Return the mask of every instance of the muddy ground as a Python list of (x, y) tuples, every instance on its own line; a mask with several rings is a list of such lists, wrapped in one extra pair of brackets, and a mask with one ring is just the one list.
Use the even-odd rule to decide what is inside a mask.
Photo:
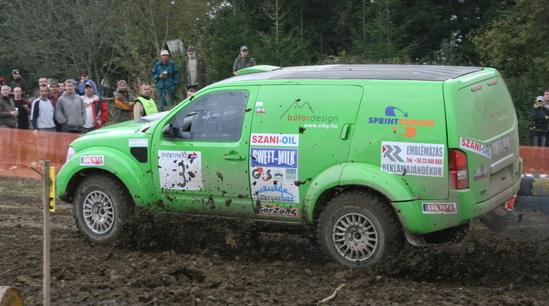
[[(345, 284), (328, 305), (549, 305), (549, 219), (535, 213), (527, 213), (524, 222), (500, 234), (492, 234), (476, 223), (464, 242), (452, 245), (439, 245), (426, 248), (406, 248), (394, 265), (367, 271), (353, 271), (328, 261), (304, 234), (263, 232), (257, 237), (251, 227), (227, 222), (172, 216), (159, 216), (155, 223), (144, 226), (140, 231), (149, 233), (146, 238), (138, 239), (128, 246), (115, 248), (92, 245), (84, 240), (75, 227), (70, 205), (60, 203), (52, 221), (52, 305), (312, 305), (331, 295), (338, 286)], [(0, 178), (0, 285), (10, 285), (18, 288), (24, 296), (25, 305), (41, 305), (41, 269), (42, 243), (40, 187), (38, 182), (11, 178)]]

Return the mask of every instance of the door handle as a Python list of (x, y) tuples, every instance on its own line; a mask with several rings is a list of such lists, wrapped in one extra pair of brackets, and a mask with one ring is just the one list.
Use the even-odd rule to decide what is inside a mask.
[(224, 154), (224, 159), (229, 160), (245, 160), (245, 157), (240, 155), (237, 151), (231, 151), (229, 152)]
[(349, 123), (345, 123), (341, 131), (340, 138), (340, 139), (345, 140), (347, 139), (349, 132), (351, 124)]

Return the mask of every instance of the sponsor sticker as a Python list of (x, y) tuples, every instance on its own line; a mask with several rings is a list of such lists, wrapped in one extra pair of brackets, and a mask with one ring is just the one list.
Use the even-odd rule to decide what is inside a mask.
[(460, 148), (461, 148), (468, 151), (476, 153), (485, 157), (490, 158), (491, 156), (491, 150), (489, 146), (481, 143), (475, 140), (464, 137), (460, 137)]
[(287, 148), (262, 148), (252, 147), (250, 150), (250, 175), (251, 189), (254, 200), (258, 200), (266, 202), (274, 202), (299, 203), (299, 187), (294, 183), (297, 181), (298, 159), (298, 150)]
[(255, 133), (251, 134), (251, 145), (256, 146), (279, 146), (294, 147), (298, 147), (299, 143), (299, 134), (277, 134)]
[(201, 161), (201, 152), (197, 151), (165, 151), (161, 150), (158, 154), (160, 185), (161, 189), (176, 190), (203, 190), (203, 183)]
[(441, 144), (413, 143), (405, 142), (382, 142), (381, 149), (381, 171), (389, 173), (403, 175), (421, 176), (440, 177), (444, 177), (444, 162), (445, 146)]
[(298, 208), (284, 207), (273, 205), (259, 205), (256, 209), (257, 211), (257, 215), (266, 216), (284, 217), (295, 218), (300, 218), (301, 216), (300, 209)]
[(257, 101), (255, 104), (255, 112), (258, 113), (265, 113), (266, 111), (264, 107), (264, 103), (260, 101)]
[(409, 118), (408, 112), (396, 106), (386, 106), (384, 116), (373, 116), (368, 118), (368, 124), (379, 125), (387, 125), (392, 126), (393, 132), (401, 135), (408, 138), (412, 138), (416, 136), (417, 132), (417, 127), (435, 127), (435, 121), (430, 119), (415, 119)]
[(80, 165), (83, 166), (103, 166), (104, 164), (104, 156), (100, 155), (96, 156), (81, 156), (80, 159)]
[(475, 181), (480, 179), (487, 178), (488, 176), (488, 167), (481, 165), (481, 166), (477, 168), (474, 172), (474, 179)]
[(128, 142), (128, 146), (131, 147), (148, 147), (148, 139), (129, 139)]
[(457, 214), (457, 207), (456, 203), (443, 203), (429, 202), (425, 202), (423, 203), (422, 204), (422, 210), (423, 214)]
[(311, 103), (307, 101), (302, 101), (301, 99), (297, 99), (291, 103), (285, 111), (279, 118), (281, 120), (286, 120), (289, 122), (297, 122), (301, 124), (304, 124), (305, 128), (322, 128), (324, 129), (337, 128), (339, 119), (337, 115), (335, 115), (324, 113), (317, 113), (314, 109)]
[(251, 157), (252, 167), (257, 167), (261, 166), (268, 167), (278, 167), (297, 168), (297, 149), (283, 149), (275, 148), (271, 149), (261, 148), (251, 148)]

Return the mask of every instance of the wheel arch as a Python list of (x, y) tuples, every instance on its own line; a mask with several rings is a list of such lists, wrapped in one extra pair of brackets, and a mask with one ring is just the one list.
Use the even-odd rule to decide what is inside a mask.
[(329, 200), (341, 192), (352, 190), (363, 190), (372, 193), (384, 200), (393, 209), (401, 224), (405, 221), (400, 217), (398, 209), (392, 202), (415, 200), (415, 197), (408, 186), (404, 183), (400, 177), (390, 174), (382, 172), (379, 168), (368, 164), (356, 163), (348, 163), (335, 166), (324, 172), (312, 182), (311, 187), (307, 193), (305, 205), (306, 222), (310, 224), (315, 224), (321, 211), (325, 208)]
[(67, 185), (66, 190), (67, 192), (64, 194), (63, 199), (64, 200), (71, 203), (73, 202), (75, 193), (79, 184), (87, 177), (94, 175), (104, 175), (110, 178), (119, 182), (123, 187), (125, 192), (126, 192), (133, 198), (132, 194), (124, 182), (117, 176), (113, 173), (107, 170), (99, 168), (86, 168), (77, 172), (72, 176)]

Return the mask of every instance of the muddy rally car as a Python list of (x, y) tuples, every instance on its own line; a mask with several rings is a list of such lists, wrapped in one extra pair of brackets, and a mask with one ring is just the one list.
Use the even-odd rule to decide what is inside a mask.
[(70, 145), (66, 163), (57, 176), (58, 197), (74, 204), (75, 218), (82, 233), (93, 242), (110, 244), (127, 238), (125, 225), (132, 222), (135, 206), (143, 207), (153, 212), (167, 212), (227, 217), (293, 226), (315, 231), (322, 250), (335, 261), (351, 267), (366, 267), (395, 255), (405, 240), (416, 245), (460, 238), (472, 219), (496, 220), (505, 214), (504, 205), (511, 206), (519, 186), (522, 166), (518, 151), (517, 119), (511, 98), (502, 77), (495, 69), (474, 67), (391, 65), (329, 65), (283, 68), (268, 66), (258, 66), (240, 71), (239, 75), (208, 86), (167, 112), (149, 115), (141, 119), (109, 126), (82, 136)]

